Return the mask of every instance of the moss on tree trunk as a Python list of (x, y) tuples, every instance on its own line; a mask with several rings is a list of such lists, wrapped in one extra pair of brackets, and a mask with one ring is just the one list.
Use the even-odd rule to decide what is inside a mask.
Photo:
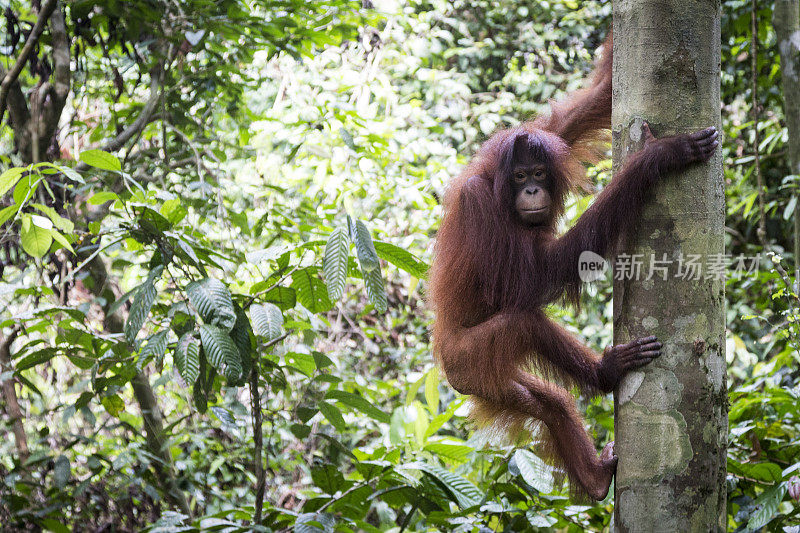
[[(614, 334), (616, 343), (655, 333), (664, 344), (663, 355), (648, 366), (627, 376), (616, 392), (615, 450), (620, 457), (615, 486), (615, 527), (617, 531), (725, 531), (725, 464), (727, 432), (724, 291), (724, 273), (709, 271), (724, 261), (724, 188), (720, 152), (710, 162), (664, 180), (656, 188), (637, 227), (615, 260), (615, 275), (614, 294)], [(693, 131), (713, 125), (720, 127), (720, 22), (718, 1), (678, 0), (647, 2), (640, 0), (619, 0), (614, 3), (614, 107), (612, 121), (614, 140), (614, 164), (617, 169), (630, 153), (641, 148), (641, 124), (646, 120), (657, 137)], [(696, 277), (688, 261), (695, 258), (702, 268)], [(641, 260), (641, 271), (620, 267)]]

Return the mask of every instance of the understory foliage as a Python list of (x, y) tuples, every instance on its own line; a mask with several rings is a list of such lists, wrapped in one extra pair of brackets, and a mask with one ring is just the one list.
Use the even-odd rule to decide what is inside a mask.
[[(593, 505), (571, 502), (561, 474), (544, 464), (532, 448), (495, 447), (465, 425), (466, 401), (445, 384), (431, 361), (425, 279), (445, 185), (489, 134), (546, 109), (547, 100), (579, 86), (610, 23), (610, 2), (399, 1), (172, 1), (55, 1), (55, 10), (9, 93), (0, 129), (0, 261), (0, 375), (3, 415), (0, 431), (0, 529), (11, 531), (463, 531), (600, 531), (609, 529), (613, 498)], [(751, 116), (750, 1), (723, 1), (723, 110), (728, 254), (755, 258), (750, 273), (730, 272), (726, 293), (729, 405), (728, 526), (735, 531), (799, 531), (800, 399), (798, 297), (793, 287), (792, 225), (798, 176), (789, 173), (778, 58), (769, 5), (759, 11), (758, 122)], [(611, 342), (611, 281), (591, 288), (579, 313), (554, 308), (552, 312), (597, 350)], [(12, 69), (38, 17), (29, 1), (1, 0), (0, 79)], [(599, 448), (613, 438), (613, 401), (606, 397), (580, 403)], [(755, 236), (760, 217), (754, 160), (755, 129), (759, 129), (767, 247)], [(611, 175), (607, 160), (589, 171), (599, 189)], [(590, 199), (571, 198), (566, 218), (578, 217)]]

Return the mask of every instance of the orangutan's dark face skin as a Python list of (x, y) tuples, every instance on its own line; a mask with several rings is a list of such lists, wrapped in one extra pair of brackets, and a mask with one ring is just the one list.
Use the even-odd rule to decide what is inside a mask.
[(549, 190), (550, 183), (547, 166), (541, 162), (520, 160), (514, 166), (511, 173), (511, 177), (514, 194), (515, 209), (519, 218), (524, 224), (534, 226), (546, 223), (549, 219), (552, 200)]

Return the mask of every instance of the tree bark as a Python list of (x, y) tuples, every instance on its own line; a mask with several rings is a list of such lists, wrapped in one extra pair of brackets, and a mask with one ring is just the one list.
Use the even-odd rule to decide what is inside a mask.
[[(725, 348), (724, 276), (707, 272), (708, 266), (724, 260), (724, 184), (722, 178), (722, 158), (719, 150), (710, 162), (664, 180), (654, 192), (640, 222), (621, 250), (626, 254), (643, 254), (641, 274), (617, 279), (622, 272), (615, 269), (614, 296), (614, 328), (615, 344), (655, 333), (664, 344), (662, 357), (625, 377), (615, 393), (615, 451), (619, 458), (615, 487), (614, 529), (624, 532), (725, 531), (727, 411)], [(639, 0), (614, 1), (613, 147), (615, 168), (619, 168), (629, 154), (641, 147), (642, 121), (647, 121), (657, 137), (699, 130), (712, 125), (720, 127), (720, 10), (719, 0), (666, 0), (659, 2)], [(700, 256), (701, 276), (687, 275), (687, 259)], [(666, 276), (650, 267), (668, 265)]]
[[(3, 397), (5, 403), (4, 407), (12, 425), (18, 452), (19, 453), (20, 463), (24, 463), (29, 457), (29, 449), (24, 424), (24, 416), (21, 410), (15, 388), (16, 377), (12, 376), (4, 380), (0, 381), (0, 388), (2, 389)], [(13, 367), (11, 353), (11, 347), (19, 332), (19, 328), (14, 328), (7, 336), (3, 337), (0, 334), (0, 373), (12, 372)]]
[[(784, 98), (784, 113), (788, 134), (787, 154), (790, 165), (790, 173), (800, 177), (800, 0), (776, 0), (774, 7), (774, 24), (781, 61), (782, 90)], [(800, 284), (800, 206), (799, 195), (795, 192), (794, 227), (794, 243), (795, 283)]]

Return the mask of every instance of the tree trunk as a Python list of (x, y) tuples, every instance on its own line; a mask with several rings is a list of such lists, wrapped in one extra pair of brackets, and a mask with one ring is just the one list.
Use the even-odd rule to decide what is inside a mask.
[[(12, 426), (21, 465), (25, 463), (29, 456), (29, 449), (24, 424), (24, 417), (18, 399), (15, 388), (15, 384), (16, 380), (14, 376), (10, 376), (3, 380), (0, 378), (0, 389), (2, 389), (3, 397), (5, 403), (4, 407)], [(4, 337), (0, 334), (0, 373), (11, 373), (13, 366), (11, 352), (11, 347), (19, 332), (19, 328), (14, 328), (8, 335)]]
[[(788, 133), (787, 154), (791, 169), (790, 173), (800, 177), (800, 0), (776, 0), (774, 7), (774, 24), (781, 61), (782, 90), (784, 97), (784, 112)], [(794, 242), (795, 284), (800, 283), (800, 207), (797, 193), (795, 193), (794, 228)]]
[[(615, 393), (615, 450), (619, 458), (615, 487), (615, 530), (624, 532), (633, 531), (724, 531), (726, 511), (725, 471), (727, 434), (724, 291), (724, 276), (707, 271), (724, 260), (724, 184), (722, 180), (721, 155), (719, 151), (710, 162), (664, 180), (657, 188), (639, 223), (622, 249), (628, 263), (633, 254), (641, 254), (641, 274), (617, 279), (622, 273), (615, 268), (614, 297), (614, 328), (615, 344), (655, 333), (664, 344), (663, 355), (648, 366), (627, 375)], [(615, 169), (623, 163), (627, 155), (641, 147), (641, 121), (648, 121), (656, 137), (698, 130), (713, 125), (720, 127), (720, 8), (718, 0), (666, 0), (662, 2), (619, 0), (614, 2), (613, 148)], [(686, 261), (696, 257), (703, 268), (698, 279), (689, 269)], [(668, 265), (666, 275), (657, 267)]]

